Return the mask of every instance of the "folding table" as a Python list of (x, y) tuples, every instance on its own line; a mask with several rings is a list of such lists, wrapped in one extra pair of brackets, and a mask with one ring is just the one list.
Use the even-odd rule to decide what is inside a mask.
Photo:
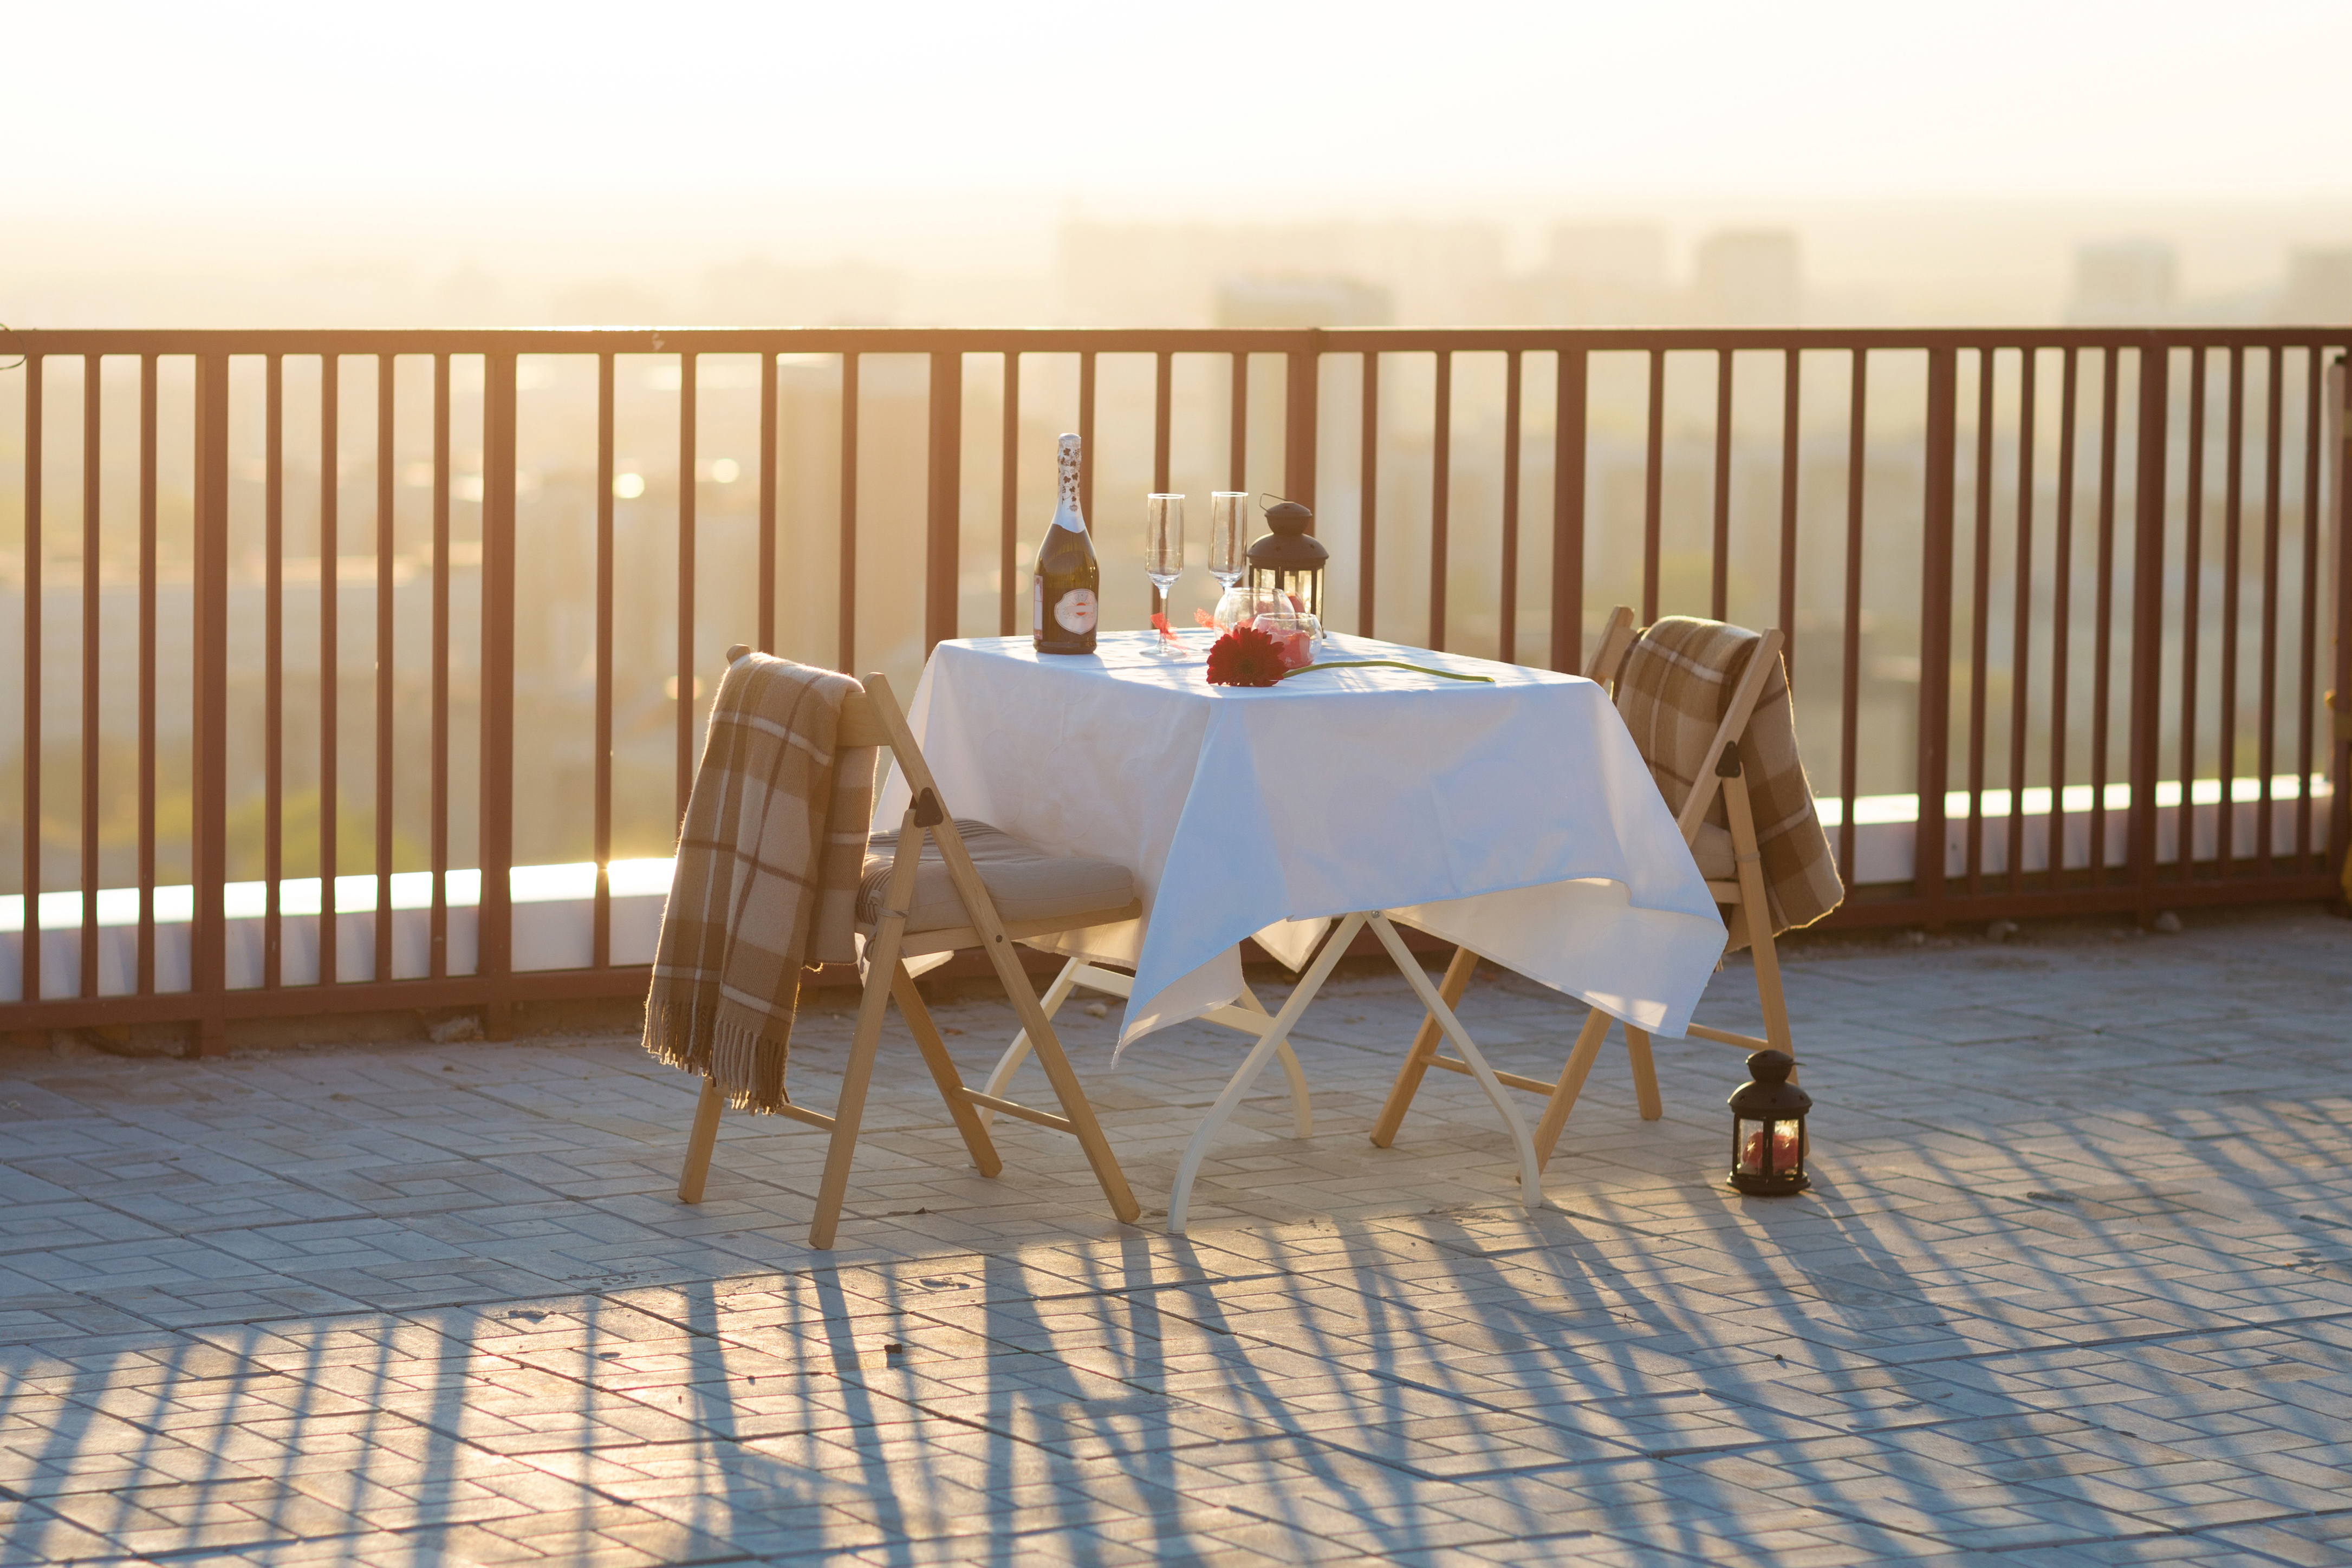
[[(1386, 667), (1312, 672), (1264, 689), (1210, 686), (1205, 679), (1206, 632), (1192, 632), (1173, 655), (1150, 633), (1105, 633), (1094, 656), (1039, 655), (1024, 637), (942, 642), (926, 668), (908, 716), (953, 813), (984, 820), (1043, 849), (1117, 860), (1134, 871), (1145, 909), (1139, 919), (1059, 934), (1033, 943), (1073, 960), (1045, 1001), (1050, 1010), (1078, 984), (1129, 996), (1121, 1052), (1159, 1029), (1197, 1019), (1240, 1030), (1256, 1040), (1192, 1135), (1171, 1193), (1169, 1229), (1184, 1228), (1192, 1186), (1213, 1140), (1269, 1061), (1285, 1057), (1306, 1131), (1305, 1092), (1286, 1040), (1360, 928), (1370, 928), (1469, 1066), (1512, 1137), (1525, 1204), (1541, 1202), (1532, 1141), (1490, 1068), (1395, 930), (1400, 921), (1461, 945), (1655, 1034), (1679, 1037), (1725, 944), (1725, 928), (1703, 878), (1605, 692), (1582, 677), (1336, 636), (1325, 658), (1391, 658), (1492, 680), (1475, 684)], [(1304, 975), (1270, 1017), (1244, 986), (1237, 944), (1250, 936)], [(877, 799), (877, 821), (896, 821), (906, 790), (894, 774)], [(1018, 1058), (1018, 1040), (990, 1082), (993, 1093)]]

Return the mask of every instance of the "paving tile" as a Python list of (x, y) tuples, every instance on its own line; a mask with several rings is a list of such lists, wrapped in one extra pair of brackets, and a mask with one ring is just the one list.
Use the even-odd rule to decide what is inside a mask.
[[(2352, 1015), (2352, 925), (2298, 911), (2248, 911), (2137, 943), (2067, 929), (1919, 948), (1837, 938), (1790, 943), (1786, 975), (1814, 1113), (1815, 1191), (1795, 1201), (1744, 1202), (1715, 1186), (1733, 1058), (1699, 1041), (1656, 1041), (1666, 1117), (1642, 1123), (1612, 1042), (1546, 1176), (1552, 1206), (1528, 1216), (1512, 1203), (1507, 1144), (1473, 1084), (1428, 1083), (1391, 1149), (1364, 1140), (1420, 1009), (1394, 975), (1344, 967), (1297, 1041), (1315, 1090), (1317, 1135), (1295, 1140), (1278, 1083), (1252, 1095), (1202, 1174), (1191, 1237), (1114, 1225), (1070, 1140), (999, 1120), (1004, 1174), (978, 1178), (903, 1039), (878, 1066), (839, 1249), (804, 1246), (824, 1139), (790, 1124), (729, 1116), (704, 1204), (682, 1207), (671, 1190), (694, 1086), (611, 1036), (451, 1046), (323, 1046), (192, 1063), (0, 1051), (0, 1097), (39, 1108), (0, 1142), (0, 1565), (166, 1553), (173, 1563), (869, 1562), (1412, 1563), (2325, 1563), (2352, 1559), (2352, 1100), (2339, 1089), (2342, 1021)], [(1151, 1209), (1235, 1054), (1222, 1030), (1181, 1027), (1111, 1059), (1112, 1019), (1075, 1021), (1066, 1038), (1138, 1193)], [(1462, 1011), (1500, 1066), (1549, 1078), (1581, 1017), (1541, 987), (1486, 975)], [(794, 1082), (821, 1097), (846, 1051), (846, 1009), (818, 995), (795, 1034)], [(935, 1009), (971, 1075), (1013, 1026), (1002, 1003), (950, 992)], [(1753, 1026), (1738, 958), (1701, 1016)]]

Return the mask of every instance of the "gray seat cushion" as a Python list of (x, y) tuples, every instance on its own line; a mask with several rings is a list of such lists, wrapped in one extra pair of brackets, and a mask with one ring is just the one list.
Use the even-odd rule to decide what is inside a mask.
[(1729, 830), (1711, 822), (1703, 822), (1699, 828), (1696, 841), (1692, 847), (1695, 859), (1703, 877), (1707, 880), (1727, 882), (1737, 879), (1736, 852)]
[[(1066, 918), (1124, 907), (1137, 896), (1131, 873), (1123, 865), (1099, 859), (1048, 856), (982, 821), (958, 819), (955, 824), (1001, 918), (1008, 924)], [(971, 925), (936, 841), (926, 838), (918, 871), (906, 928), (911, 934)], [(868, 840), (856, 914), (861, 927), (870, 927), (879, 921), (899, 835), (877, 831)]]

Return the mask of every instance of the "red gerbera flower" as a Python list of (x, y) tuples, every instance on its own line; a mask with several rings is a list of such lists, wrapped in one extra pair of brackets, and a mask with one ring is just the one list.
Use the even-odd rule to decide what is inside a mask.
[(1207, 679), (1210, 684), (1247, 687), (1271, 687), (1289, 671), (1279, 644), (1274, 637), (1251, 626), (1234, 626), (1217, 640), (1208, 653)]

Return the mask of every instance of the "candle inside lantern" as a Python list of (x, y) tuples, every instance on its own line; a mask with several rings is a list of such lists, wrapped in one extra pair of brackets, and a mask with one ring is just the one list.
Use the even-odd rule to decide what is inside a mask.
[[(1780, 1123), (1772, 1124), (1772, 1170), (1782, 1172), (1788, 1171), (1798, 1165), (1799, 1137), (1797, 1127), (1792, 1124)], [(1764, 1131), (1760, 1127), (1748, 1134), (1741, 1157), (1740, 1168), (1745, 1171), (1760, 1173), (1766, 1169), (1764, 1158)]]

